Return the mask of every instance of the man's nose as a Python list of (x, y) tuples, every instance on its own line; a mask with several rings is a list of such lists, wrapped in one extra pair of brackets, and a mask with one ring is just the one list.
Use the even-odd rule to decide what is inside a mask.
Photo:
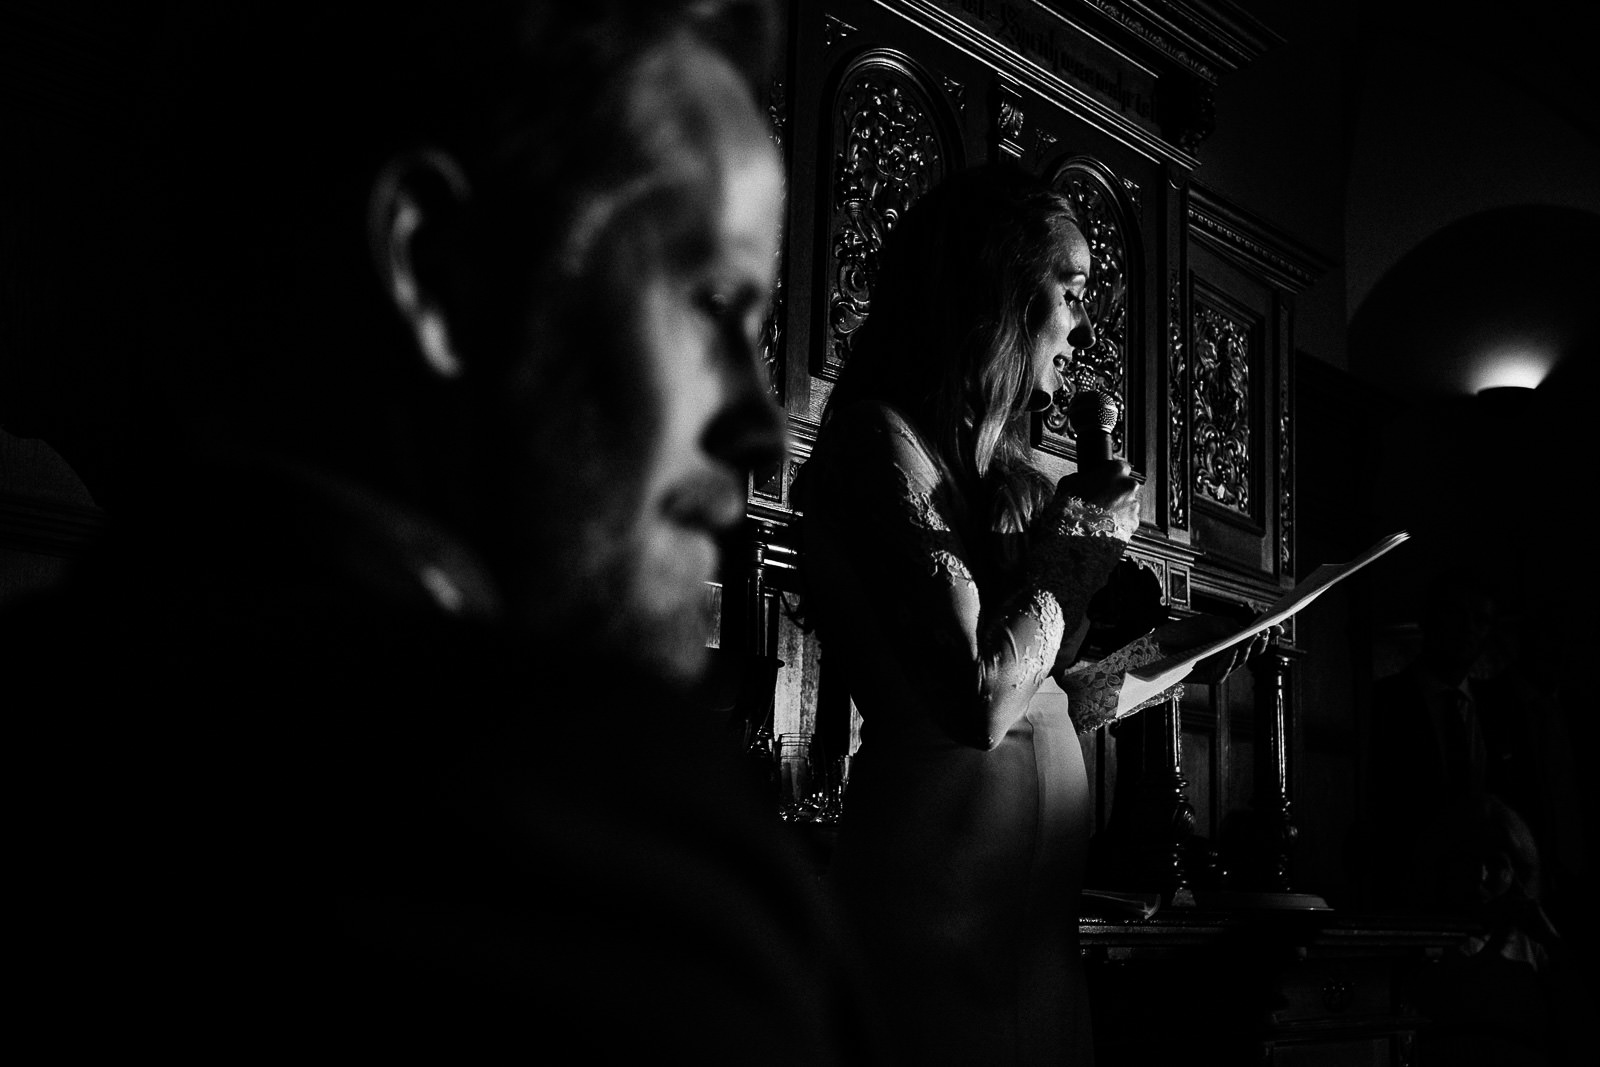
[(784, 414), (771, 396), (764, 362), (751, 351), (749, 360), (741, 361), (727, 372), (725, 402), (707, 430), (702, 444), (710, 455), (743, 472), (748, 472), (781, 460), (787, 451)]

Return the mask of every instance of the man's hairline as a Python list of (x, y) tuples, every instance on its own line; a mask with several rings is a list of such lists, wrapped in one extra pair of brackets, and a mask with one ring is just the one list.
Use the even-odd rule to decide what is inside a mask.
[[(592, 258), (615, 227), (659, 193), (701, 192), (709, 204), (725, 196), (730, 174), (716, 154), (719, 142), (714, 108), (703, 96), (693, 97), (703, 86), (687, 92), (681, 82), (672, 86), (674, 97), (691, 97), (700, 111), (693, 122), (684, 122), (684, 108), (661, 107), (667, 133), (660, 141), (681, 150), (653, 152), (642, 171), (625, 174), (602, 175), (571, 204), (572, 222), (562, 230), (553, 258), (559, 277), (572, 282), (585, 276), (592, 267)], [(653, 78), (663, 77), (675, 61), (712, 60), (729, 76), (720, 87), (740, 97), (755, 115), (760, 113), (752, 89), (732, 58), (685, 26), (650, 48), (629, 70), (623, 89), (624, 127), (632, 131), (652, 125), (642, 112), (661, 106), (647, 96)]]

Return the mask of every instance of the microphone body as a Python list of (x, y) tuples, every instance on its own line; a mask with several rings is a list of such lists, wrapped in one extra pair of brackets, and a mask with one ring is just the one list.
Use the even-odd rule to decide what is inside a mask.
[[(1113, 569), (1105, 585), (1092, 596), (1086, 611), (1091, 627), (1083, 650), (1092, 655), (1103, 655), (1165, 622), (1168, 617), (1160, 584), (1152, 572), (1125, 557)], [(1078, 478), (1087, 480), (1103, 474), (1115, 461), (1112, 435), (1118, 420), (1118, 408), (1112, 395), (1097, 387), (1083, 387), (1069, 400), (1065, 414), (1076, 439)]]
[(1116, 402), (1106, 391), (1092, 387), (1086, 387), (1078, 390), (1068, 403), (1065, 415), (1075, 435), (1078, 471), (1085, 476), (1098, 473), (1114, 461), (1112, 433), (1118, 420)]

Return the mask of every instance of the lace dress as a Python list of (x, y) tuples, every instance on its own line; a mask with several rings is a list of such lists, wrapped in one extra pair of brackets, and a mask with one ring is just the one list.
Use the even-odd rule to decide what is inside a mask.
[(807, 589), (820, 611), (822, 653), (830, 667), (841, 663), (862, 721), (831, 878), (865, 948), (891, 1031), (912, 1064), (1092, 1063), (1088, 1009), (1077, 941), (1078, 902), (1090, 831), (1088, 783), (1077, 733), (1112, 720), (1124, 670), (1159, 657), (1159, 648), (1144, 638), (1092, 665), (1067, 665), (1082, 635), (1086, 604), (1120, 557), (1131, 530), (1117, 528), (1108, 512), (1059, 496), (1034, 521), (1019, 568), (1001, 590), (979, 589), (985, 570), (976, 547), (963, 544), (966, 508), (950, 476), (905, 420), (887, 408), (859, 406), (836, 413), (807, 467), (804, 491)]

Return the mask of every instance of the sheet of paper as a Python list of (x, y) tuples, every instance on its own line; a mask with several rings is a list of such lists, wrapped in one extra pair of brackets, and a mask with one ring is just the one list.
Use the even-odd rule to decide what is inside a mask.
[(1322, 564), (1258, 617), (1234, 633), (1219, 640), (1128, 672), (1120, 694), (1118, 714), (1124, 714), (1139, 704), (1183, 680), (1200, 660), (1226, 649), (1288, 619), (1333, 585), (1359, 570), (1408, 539), (1409, 532), (1399, 531), (1381, 539), (1363, 553), (1343, 564)]

